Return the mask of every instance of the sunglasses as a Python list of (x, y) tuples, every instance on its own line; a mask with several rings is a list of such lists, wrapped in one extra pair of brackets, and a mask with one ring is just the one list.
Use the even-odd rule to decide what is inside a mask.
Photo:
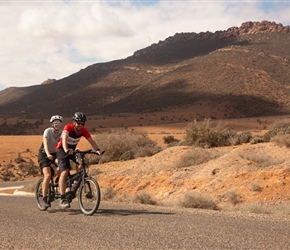
[(54, 125), (61, 125), (63, 123), (59, 122), (53, 122)]
[(86, 124), (83, 122), (75, 122), (79, 125), (85, 126), (84, 125)]

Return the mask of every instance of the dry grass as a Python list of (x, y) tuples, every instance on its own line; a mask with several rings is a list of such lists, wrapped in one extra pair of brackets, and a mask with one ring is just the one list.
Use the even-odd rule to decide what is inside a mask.
[(273, 214), (275, 210), (272, 206), (265, 204), (264, 204), (260, 202), (253, 202), (255, 203), (246, 204), (241, 206), (236, 210), (243, 212), (251, 213), (264, 214)]
[(136, 194), (133, 200), (133, 202), (138, 203), (150, 205), (157, 205), (157, 201), (151, 194), (144, 190)]
[(204, 163), (205, 163), (217, 157), (218, 157), (218, 155), (211, 152), (206, 149), (197, 147), (193, 147), (193, 148), (182, 155), (180, 157), (178, 161), (176, 162), (175, 167), (177, 168), (181, 168), (185, 167), (198, 165)]
[(271, 141), (276, 143), (281, 146), (285, 146), (289, 148), (290, 146), (290, 134), (279, 134), (275, 136), (271, 139)]
[(186, 145), (193, 146), (193, 145), (202, 147), (206, 148), (231, 145), (230, 140), (231, 142), (232, 138), (237, 136), (235, 132), (229, 128), (224, 125), (220, 122), (215, 126), (210, 119), (206, 119), (200, 123), (196, 120), (188, 125), (186, 129), (185, 142)]
[(271, 156), (264, 152), (252, 152), (242, 156), (243, 157), (246, 159), (250, 161), (252, 161), (258, 164), (262, 167), (268, 167), (276, 165), (278, 165), (284, 162), (284, 160), (283, 159), (275, 158)]
[(234, 191), (232, 190), (230, 190), (226, 192), (223, 196), (223, 197), (225, 200), (233, 205), (236, 205), (243, 202), (243, 198)]
[(257, 183), (255, 182), (251, 182), (249, 185), (249, 190), (252, 191), (257, 192), (261, 192), (263, 190), (261, 186)]
[(103, 200), (111, 200), (115, 198), (116, 194), (116, 192), (112, 186), (107, 185), (105, 186), (101, 189), (101, 196)]
[(186, 193), (184, 196), (183, 200), (180, 203), (181, 206), (187, 208), (197, 208), (202, 209), (219, 210), (217, 203), (209, 197), (201, 194), (199, 193)]
[(98, 135), (98, 140), (100, 147), (106, 149), (105, 155), (101, 158), (100, 162), (120, 161), (124, 161), (140, 157), (151, 156), (155, 154), (161, 150), (161, 147), (156, 146), (156, 142), (150, 140), (146, 133), (138, 133), (131, 130), (131, 131), (123, 129), (117, 129), (110, 132), (106, 132)]
[(37, 182), (37, 181), (30, 183), (24, 186), (21, 190), (22, 191), (30, 193), (34, 193), (35, 191), (36, 186)]

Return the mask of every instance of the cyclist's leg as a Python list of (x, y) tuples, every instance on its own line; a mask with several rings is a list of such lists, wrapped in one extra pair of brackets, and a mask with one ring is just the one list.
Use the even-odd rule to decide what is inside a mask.
[(48, 192), (49, 183), (51, 178), (51, 170), (50, 166), (47, 166), (42, 169), (44, 175), (44, 179), (42, 185), (43, 197), (46, 197)]
[(51, 165), (52, 171), (53, 169), (52, 174), (52, 176), (55, 180), (56, 184), (59, 180), (60, 175), (60, 171), (58, 165), (58, 159), (56, 157), (56, 153), (54, 153), (52, 154), (54, 158), (53, 161)]
[(61, 200), (60, 203), (61, 207), (65, 208), (69, 207), (69, 203), (65, 200), (66, 179), (69, 173), (70, 164), (69, 159), (69, 158), (62, 148), (57, 150), (58, 165), (60, 170), (59, 187), (59, 191), (61, 196)]
[(40, 168), (44, 176), (44, 180), (43, 181), (42, 186), (43, 202), (46, 207), (50, 206), (49, 205), (47, 201), (47, 197), (49, 184), (51, 177), (51, 170), (50, 165), (51, 161), (48, 159), (46, 154), (42, 152), (39, 152), (38, 157), (38, 161), (40, 165)]

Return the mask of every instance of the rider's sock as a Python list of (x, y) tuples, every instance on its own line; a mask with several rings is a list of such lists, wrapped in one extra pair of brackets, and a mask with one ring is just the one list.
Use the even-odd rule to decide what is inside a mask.
[(47, 202), (47, 196), (44, 196), (43, 199), (43, 201)]
[(65, 195), (61, 195), (61, 200), (65, 199)]

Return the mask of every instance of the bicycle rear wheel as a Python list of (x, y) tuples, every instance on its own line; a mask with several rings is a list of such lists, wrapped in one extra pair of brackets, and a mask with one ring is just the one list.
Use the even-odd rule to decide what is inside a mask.
[(92, 215), (95, 213), (99, 206), (101, 197), (99, 185), (95, 179), (90, 177), (86, 177), (84, 183), (81, 184), (81, 185), (78, 192), (78, 200), (81, 211), (86, 215)]
[(35, 195), (36, 203), (38, 207), (41, 211), (43, 211), (47, 210), (47, 207), (44, 207), (42, 201), (43, 196), (42, 191), (42, 184), (44, 179), (42, 177), (37, 183), (35, 191)]

